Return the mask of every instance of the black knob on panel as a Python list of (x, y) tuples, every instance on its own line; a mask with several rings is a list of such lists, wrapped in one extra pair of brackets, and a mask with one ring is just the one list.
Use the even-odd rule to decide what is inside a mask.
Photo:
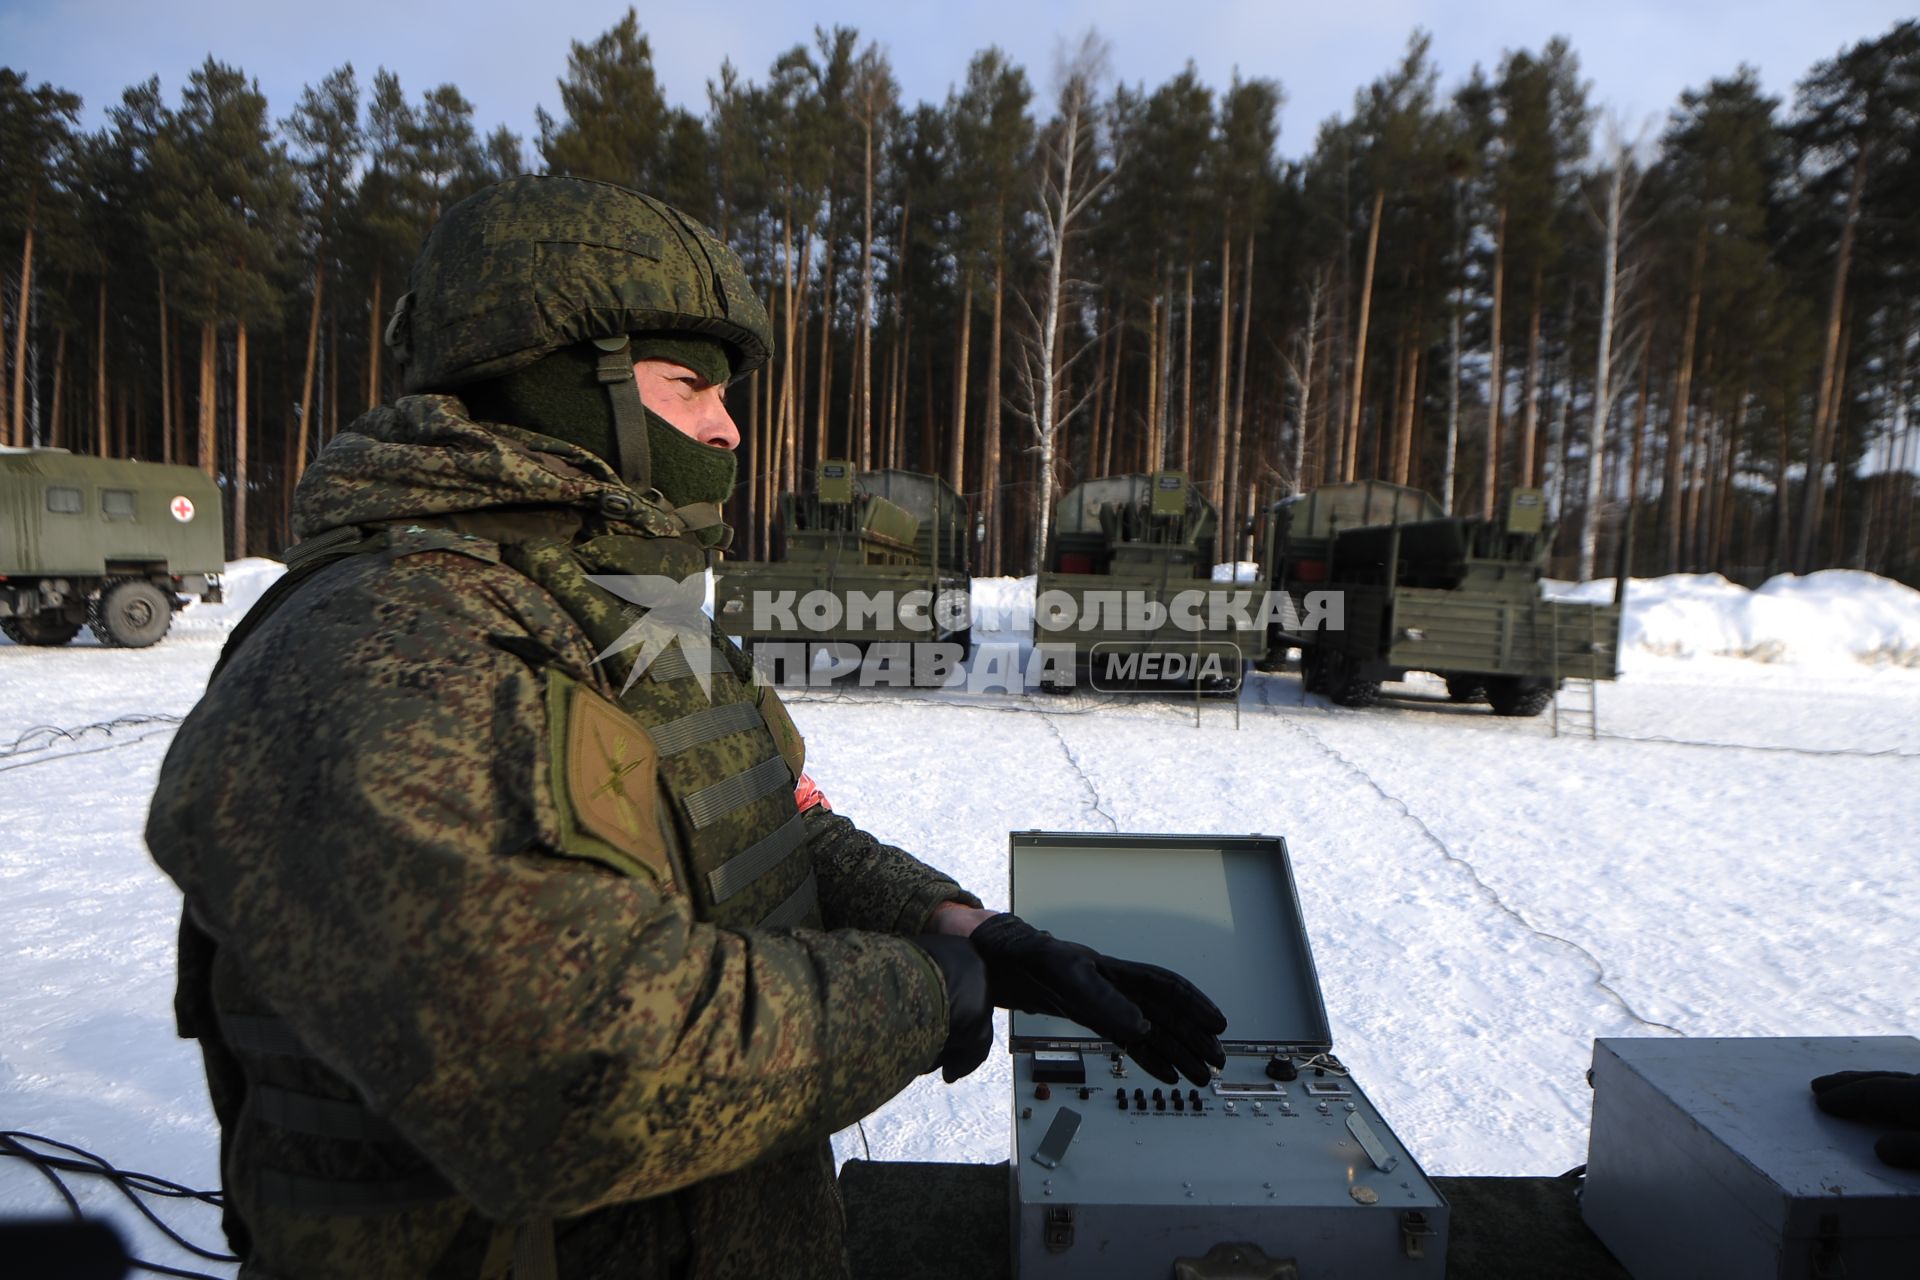
[(1145, 1094), (1141, 1088), (1136, 1087), (1133, 1092), (1133, 1100), (1134, 1106), (1138, 1109), (1144, 1110), (1147, 1105)]
[(1050, 1086), (1046, 1083), (1042, 1082), (1035, 1086), (1034, 1097), (1039, 1100), (1048, 1100), (1050, 1097)]
[(1271, 1079), (1279, 1081), (1290, 1081), (1297, 1078), (1298, 1071), (1290, 1056), (1283, 1054), (1273, 1054), (1265, 1066), (1265, 1074)]
[(1202, 1099), (1196, 1088), (1188, 1090), (1188, 1100), (1191, 1107), (1194, 1111), (1198, 1112), (1203, 1109), (1203, 1104)]
[(1118, 1105), (1118, 1109), (1123, 1111), (1127, 1110), (1127, 1100), (1126, 1091), (1122, 1088), (1115, 1089), (1115, 1095)]
[(1177, 1112), (1183, 1112), (1185, 1108), (1184, 1098), (1177, 1089), (1172, 1092), (1172, 1101), (1173, 1109)]
[(1079, 1089), (1078, 1097), (1083, 1101), (1090, 1099), (1091, 1094), (1091, 1088), (1083, 1085)]

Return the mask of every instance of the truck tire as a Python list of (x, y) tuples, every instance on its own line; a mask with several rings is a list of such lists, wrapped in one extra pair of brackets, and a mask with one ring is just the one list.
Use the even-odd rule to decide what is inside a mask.
[(160, 640), (170, 628), (173, 603), (160, 588), (143, 579), (123, 579), (108, 584), (91, 605), (89, 627), (103, 646), (134, 648), (148, 647)]
[(0, 618), (0, 631), (16, 644), (24, 646), (63, 646), (78, 634), (81, 624), (68, 621), (58, 614), (39, 614)]
[(1381, 682), (1377, 679), (1364, 678), (1353, 671), (1350, 661), (1345, 655), (1336, 654), (1329, 657), (1325, 678), (1328, 695), (1335, 704), (1351, 708), (1366, 708), (1374, 705), (1378, 698)]
[(1468, 675), (1444, 675), (1449, 700), (1458, 703), (1470, 703), (1484, 700), (1487, 695), (1487, 681), (1485, 677)]
[(1486, 694), (1494, 714), (1509, 717), (1534, 717), (1539, 715), (1551, 704), (1554, 694), (1553, 688), (1511, 677), (1487, 680)]

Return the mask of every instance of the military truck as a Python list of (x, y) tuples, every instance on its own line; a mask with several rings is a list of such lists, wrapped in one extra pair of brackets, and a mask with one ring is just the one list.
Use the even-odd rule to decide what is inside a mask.
[[(1253, 619), (1257, 587), (1212, 582), (1218, 522), (1214, 505), (1176, 470), (1095, 478), (1070, 488), (1056, 505), (1042, 571), (1037, 577), (1032, 636), (1036, 651), (1048, 650), (1054, 670), (1072, 670), (1074, 685), (1085, 679), (1096, 689), (1168, 684), (1237, 689), (1246, 664), (1263, 655), (1266, 635)], [(1069, 686), (1065, 679), (1049, 679), (1045, 686), (1056, 691)]]
[(173, 613), (195, 598), (216, 604), (222, 599), (223, 523), (220, 492), (211, 479), (191, 467), (74, 455), (63, 449), (0, 449), (0, 631), (19, 645), (64, 646), (87, 624), (103, 646), (135, 648), (153, 645), (168, 632)]
[(1343, 706), (1364, 707), (1377, 700), (1381, 683), (1417, 670), (1442, 676), (1453, 701), (1485, 700), (1499, 716), (1537, 716), (1566, 679), (1615, 679), (1621, 612), (1618, 599), (1606, 605), (1547, 600), (1541, 588), (1551, 535), (1539, 489), (1516, 489), (1501, 520), (1450, 517), (1424, 492), (1376, 480), (1327, 485), (1272, 506), (1264, 523), (1263, 556), (1273, 590), (1285, 593), (1291, 608), (1269, 628), (1269, 653), (1299, 647), (1304, 686)]
[(903, 470), (862, 471), (847, 460), (825, 460), (817, 468), (813, 492), (789, 492), (780, 496), (775, 557), (767, 561), (722, 561), (715, 570), (715, 616), (723, 630), (751, 649), (806, 644), (805, 659), (821, 644), (857, 654), (876, 644), (944, 645), (953, 662), (966, 657), (971, 630), (967, 505), (949, 485), (936, 477)]

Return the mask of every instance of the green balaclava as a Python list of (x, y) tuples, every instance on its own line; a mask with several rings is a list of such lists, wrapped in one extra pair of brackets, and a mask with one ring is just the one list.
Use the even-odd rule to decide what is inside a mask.
[[(584, 448), (619, 468), (620, 462), (613, 411), (606, 389), (596, 376), (601, 353), (592, 342), (570, 345), (510, 374), (460, 387), (459, 393), (473, 418), (524, 427)], [(649, 483), (675, 507), (723, 503), (733, 491), (737, 463), (733, 451), (699, 443), (650, 410), (645, 408), (650, 464)], [(685, 366), (715, 385), (726, 385), (733, 361), (725, 344), (715, 339), (691, 335), (651, 335), (631, 339), (630, 360), (667, 359)]]

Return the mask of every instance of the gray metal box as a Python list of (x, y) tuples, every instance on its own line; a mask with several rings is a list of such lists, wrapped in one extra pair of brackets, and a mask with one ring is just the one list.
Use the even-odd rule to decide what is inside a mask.
[(1585, 1221), (1637, 1280), (1821, 1278), (1914, 1280), (1920, 1273), (1920, 1172), (1896, 1170), (1879, 1162), (1871, 1147), (1879, 1131), (1868, 1125), (1833, 1118), (1817, 1110), (1808, 1083), (1817, 1076), (1851, 1068), (1920, 1071), (1920, 1039), (1893, 1036), (1848, 1038), (1602, 1039), (1595, 1041), (1589, 1158), (1582, 1204)]
[[(1199, 1259), (1218, 1246), (1251, 1245), (1270, 1260), (1292, 1260), (1303, 1280), (1436, 1280), (1444, 1274), (1448, 1205), (1331, 1051), (1330, 1032), (1283, 840), (1278, 838), (1018, 832), (1011, 836), (1011, 896), (1014, 910), (1035, 926), (1109, 954), (1164, 966), (1191, 978), (1228, 1017), (1226, 1067), (1193, 1108), (1183, 1080), (1181, 1107), (1151, 1105), (1153, 1091), (1172, 1092), (1076, 1023), (1013, 1012), (1013, 1266), (1021, 1280), (1085, 1277), (1106, 1280), (1170, 1280), (1180, 1259)], [(1293, 1081), (1271, 1079), (1265, 1068), (1276, 1054), (1302, 1065)], [(1289, 1275), (1244, 1265), (1256, 1255), (1242, 1249), (1242, 1270), (1196, 1270), (1191, 1275)], [(1065, 1147), (1047, 1140), (1069, 1111), (1079, 1122)], [(1327, 1073), (1314, 1075), (1315, 1054)]]

